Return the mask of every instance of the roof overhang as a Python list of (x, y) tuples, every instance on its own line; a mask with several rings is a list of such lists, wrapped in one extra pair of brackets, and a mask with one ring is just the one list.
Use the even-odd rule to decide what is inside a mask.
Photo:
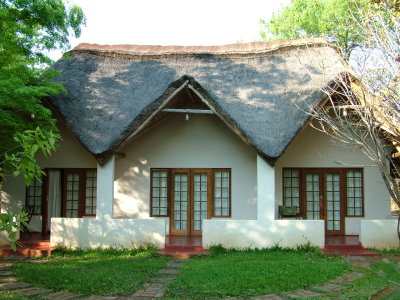
[(116, 141), (111, 149), (105, 152), (94, 155), (100, 165), (104, 165), (115, 153), (119, 153), (123, 147), (131, 142), (142, 133), (157, 115), (168, 110), (166, 108), (171, 101), (181, 92), (187, 89), (194, 93), (202, 103), (208, 107), (210, 111), (214, 114), (227, 126), (247, 145), (251, 147), (264, 159), (272, 166), (274, 165), (276, 159), (269, 157), (254, 145), (252, 144), (251, 140), (244, 132), (223, 110), (202, 86), (191, 76), (186, 75), (173, 82), (172, 82), (165, 92), (146, 109), (147, 113), (139, 120), (133, 120), (129, 128), (118, 141)]

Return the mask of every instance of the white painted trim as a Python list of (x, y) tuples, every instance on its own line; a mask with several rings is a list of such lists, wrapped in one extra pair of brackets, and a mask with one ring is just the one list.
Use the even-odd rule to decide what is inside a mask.
[(215, 113), (211, 110), (193, 109), (176, 109), (166, 108), (161, 110), (163, 111), (161, 112), (168, 112), (183, 113), (200, 114), (213, 114)]

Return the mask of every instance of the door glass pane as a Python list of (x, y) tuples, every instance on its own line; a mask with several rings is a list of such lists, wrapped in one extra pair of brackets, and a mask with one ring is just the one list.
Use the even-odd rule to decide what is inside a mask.
[(306, 174), (306, 206), (307, 210), (306, 213), (307, 219), (320, 219), (320, 207), (319, 203), (320, 199), (320, 175), (317, 173), (310, 173)]
[(341, 230), (341, 209), (340, 186), (340, 175), (337, 173), (328, 173), (326, 177), (326, 181), (325, 186), (326, 186), (327, 204), (327, 218), (326, 222), (328, 230)]
[(175, 189), (174, 194), (174, 230), (187, 230), (188, 213), (187, 210), (188, 204), (188, 189), (187, 191), (188, 173), (174, 173), (174, 185)]
[(208, 178), (207, 173), (203, 172), (201, 173), (194, 173), (193, 196), (194, 194), (193, 204), (194, 202), (193, 221), (193, 229), (196, 231), (202, 230), (202, 219), (204, 219), (204, 216), (207, 216), (208, 202)]

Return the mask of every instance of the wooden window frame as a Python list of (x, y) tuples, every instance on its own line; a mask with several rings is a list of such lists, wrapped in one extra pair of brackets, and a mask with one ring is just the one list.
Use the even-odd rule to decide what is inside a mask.
[[(297, 213), (301, 214), (302, 201), (303, 197), (302, 192), (302, 173), (300, 168), (282, 168), (282, 205), (285, 206), (294, 206), (293, 203), (293, 197), (290, 197), (291, 199), (292, 204), (290, 205), (286, 205), (286, 195), (285, 182), (285, 178), (296, 178), (294, 177), (285, 177), (285, 171), (287, 170), (294, 171), (292, 170), (297, 170), (298, 172), (298, 180), (299, 198), (298, 203)], [(290, 188), (293, 189), (292, 185)]]
[[(96, 189), (97, 187), (97, 168), (62, 168), (60, 169), (62, 176), (62, 216), (64, 218), (74, 218), (91, 217), (95, 217), (97, 214), (85, 214), (86, 200), (86, 171), (96, 171)], [(79, 188), (78, 217), (67, 217), (66, 214), (67, 209), (66, 208), (66, 202), (67, 188), (66, 190), (67, 183), (67, 179), (66, 172), (75, 172), (80, 174), (79, 181)], [(96, 193), (96, 210), (97, 208), (97, 195)]]
[[(210, 202), (208, 206), (209, 213), (208, 214), (209, 218), (231, 218), (232, 214), (232, 168), (150, 168), (150, 202), (149, 213), (150, 217), (170, 217), (172, 212), (171, 208), (172, 190), (172, 177), (171, 175), (174, 170), (188, 170), (192, 175), (193, 171), (197, 172), (202, 170), (206, 172), (211, 172), (210, 179), (211, 187), (208, 192), (211, 193)], [(220, 171), (229, 171), (229, 215), (223, 216), (214, 216), (214, 205), (215, 201), (214, 196), (215, 176), (215, 172)], [(153, 171), (167, 171), (167, 215), (157, 215), (153, 214)], [(190, 192), (193, 193), (193, 191)]]
[[(97, 205), (97, 169), (95, 168), (91, 169), (85, 169), (84, 174), (85, 172), (84, 183), (84, 188), (83, 209), (83, 216), (91, 216), (95, 217), (96, 215)], [(86, 193), (87, 187), (88, 189), (86, 182), (87, 178), (94, 178), (95, 180), (95, 186), (90, 187), (92, 190), (92, 194), (93, 192), (93, 188), (95, 192), (96, 190), (96, 196), (94, 197), (93, 198), (93, 194), (91, 198), (90, 197), (92, 205), (88, 206), (86, 204), (86, 197), (87, 197)], [(90, 171), (94, 171), (95, 172), (95, 176), (93, 177), (88, 177), (86, 173)], [(86, 212), (86, 208), (89, 207), (95, 212), (91, 214), (87, 214)]]
[[(303, 181), (303, 173), (306, 171), (310, 171), (314, 170), (322, 173), (323, 179), (322, 187), (321, 191), (326, 198), (326, 191), (325, 187), (326, 175), (328, 173), (340, 173), (340, 177), (341, 197), (343, 197), (343, 217), (356, 218), (361, 218), (365, 216), (365, 196), (364, 187), (365, 189), (364, 180), (364, 172), (363, 168), (303, 168), (290, 167), (286, 168), (282, 168), (282, 203), (285, 207), (285, 186), (284, 177), (285, 170), (299, 170), (300, 190), (300, 201), (299, 206), (300, 212), (304, 218), (305, 210), (305, 191)], [(362, 193), (362, 215), (348, 215), (347, 210), (348, 206), (347, 187), (347, 171), (352, 171), (361, 171), (361, 175), (362, 185), (361, 189)], [(321, 215), (322, 219), (326, 216)], [(323, 212), (325, 209), (323, 207)]]
[[(346, 207), (345, 216), (351, 218), (361, 218), (365, 216), (365, 200), (364, 185), (365, 187), (364, 180), (364, 172), (363, 168), (346, 168), (344, 174), (344, 190), (346, 202)], [(361, 210), (361, 215), (349, 215), (348, 212), (348, 208), (349, 208), (348, 204), (347, 187), (348, 189), (347, 182), (347, 171), (360, 171), (361, 173), (361, 200), (362, 205)], [(355, 206), (351, 208), (356, 208)]]
[[(231, 168), (213, 168), (212, 171), (212, 198), (211, 209), (211, 214), (212, 218), (231, 218), (232, 213), (232, 199), (231, 195), (232, 191), (232, 173)], [(214, 192), (215, 184), (215, 173), (220, 171), (228, 171), (229, 173), (229, 197), (228, 201), (229, 205), (229, 215), (220, 216), (216, 216), (215, 213), (214, 207), (215, 203), (215, 196)]]
[[(171, 205), (171, 194), (170, 196), (171, 190), (171, 168), (151, 168), (150, 171), (150, 217), (169, 217), (170, 215)], [(163, 171), (167, 172), (167, 208), (166, 213), (165, 215), (157, 214), (153, 214), (153, 172), (155, 172), (156, 171)]]
[[(41, 187), (40, 206), (40, 213), (34, 212), (35, 210), (34, 208), (39, 206), (35, 205), (33, 206), (29, 205), (28, 206), (29, 193), (29, 189), (33, 187), (32, 185), (26, 187), (25, 192), (25, 206), (27, 207), (31, 207), (33, 208), (32, 213), (32, 215), (36, 215), (39, 216), (43, 215), (45, 190), (45, 185), (44, 176), (42, 176), (41, 179), (41, 181), (37, 179), (32, 180), (31, 184), (32, 183), (37, 180), (39, 182), (40, 182)], [(33, 202), (36, 204), (36, 201)], [(34, 196), (35, 198), (37, 197), (35, 196)], [(35, 188), (37, 187), (36, 185)]]

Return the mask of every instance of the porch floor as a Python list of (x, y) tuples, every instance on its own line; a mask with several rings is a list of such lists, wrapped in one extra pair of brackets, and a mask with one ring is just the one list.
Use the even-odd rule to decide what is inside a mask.
[(51, 251), (55, 248), (50, 246), (50, 234), (45, 234), (34, 232), (21, 232), (16, 251), (13, 251), (10, 246), (5, 246), (0, 249), (0, 257), (13, 256), (13, 255), (33, 257), (38, 256), (47, 256), (51, 254)]
[(158, 253), (174, 257), (187, 258), (197, 255), (206, 254), (205, 250), (202, 246), (202, 236), (185, 236), (171, 235), (167, 235), (166, 238), (165, 248), (159, 249)]
[(45, 234), (38, 232), (21, 232), (19, 241), (23, 242), (34, 241), (50, 241), (50, 233)]
[(191, 236), (168, 235), (166, 235), (166, 240), (165, 242), (166, 246), (202, 246), (202, 237), (201, 235)]
[(380, 254), (365, 248), (360, 243), (358, 235), (347, 236), (325, 236), (325, 245), (321, 252), (330, 255), (334, 255), (355, 256), (376, 256)]
[(359, 236), (357, 235), (345, 235), (343, 236), (326, 236), (325, 239), (325, 245), (360, 245)]

